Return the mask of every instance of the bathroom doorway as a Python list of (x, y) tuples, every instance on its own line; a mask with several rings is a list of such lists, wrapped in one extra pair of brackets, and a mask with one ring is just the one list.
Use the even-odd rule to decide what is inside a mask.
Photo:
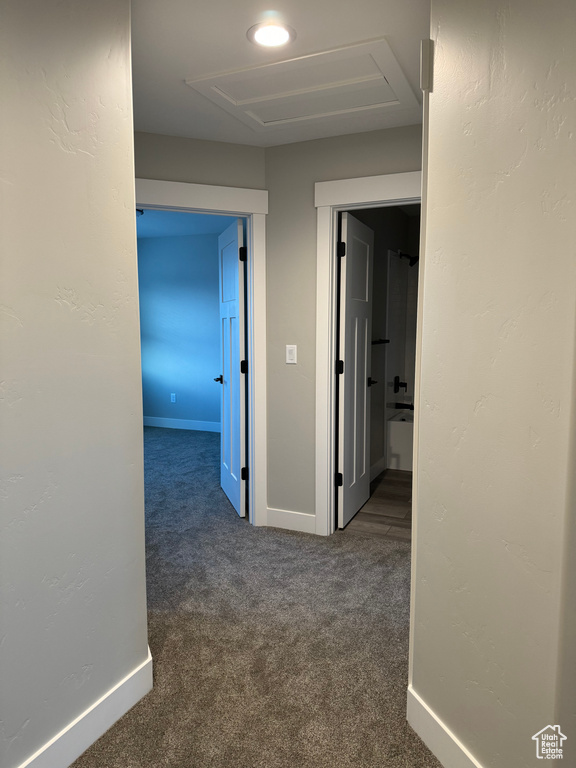
[[(410, 539), (414, 399), (420, 222), (420, 203), (412, 203), (352, 210), (340, 213), (339, 230), (347, 244), (340, 247), (340, 282), (337, 326), (339, 335), (338, 358), (342, 360), (343, 375), (338, 376), (336, 398), (338, 402), (337, 425), (336, 463), (342, 470), (342, 492), (336, 496), (335, 527), (349, 531), (405, 539)], [(349, 298), (365, 292), (366, 303)], [(351, 315), (366, 315), (367, 310), (371, 316), (364, 322)], [(358, 312), (351, 309), (351, 303), (365, 306)], [(359, 256), (354, 252), (359, 246), (362, 252)], [(360, 362), (350, 359), (359, 355)]]
[[(411, 172), (398, 174), (323, 182), (315, 184), (315, 200), (318, 222), (317, 281), (317, 334), (316, 338), (317, 372), (316, 401), (316, 532), (327, 536), (338, 529), (337, 511), (344, 479), (342, 453), (336, 455), (338, 424), (337, 408), (342, 365), (338, 355), (338, 301), (340, 288), (339, 279), (339, 219), (342, 212), (353, 216), (359, 211), (368, 210), (371, 217), (377, 215), (374, 209), (397, 208), (421, 203), (421, 172)], [(371, 430), (369, 418), (363, 437), (369, 436), (369, 447), (364, 453), (373, 477), (387, 467), (388, 441), (386, 420), (382, 417), (376, 430)], [(398, 376), (396, 395), (401, 394), (401, 399), (387, 399), (385, 391), (373, 399), (382, 401), (378, 407), (375, 403), (374, 414), (387, 412), (389, 403), (413, 404), (415, 393), (411, 402), (403, 399), (409, 394), (406, 374), (399, 371), (395, 374), (384, 372), (384, 383), (394, 388), (394, 378)], [(381, 382), (371, 370), (372, 358), (378, 346), (384, 347), (386, 336), (382, 335), (383, 343), (372, 345), (371, 340), (380, 341), (376, 326), (369, 336), (370, 353), (364, 382), (359, 375), (356, 380), (359, 389), (369, 378)], [(386, 246), (385, 259), (391, 249), (401, 261), (405, 252), (413, 258), (416, 254), (399, 244)], [(371, 445), (380, 440), (380, 455)], [(419, 358), (417, 354), (413, 369), (418, 370)], [(382, 309), (384, 304), (380, 299), (376, 306)], [(375, 384), (369, 388), (376, 392), (379, 385)], [(420, 327), (416, 334), (420, 338)], [(390, 454), (399, 452), (391, 449)], [(399, 386), (406, 382), (406, 388)], [(419, 349), (419, 341), (414, 346)], [(417, 421), (414, 427), (417, 434)]]

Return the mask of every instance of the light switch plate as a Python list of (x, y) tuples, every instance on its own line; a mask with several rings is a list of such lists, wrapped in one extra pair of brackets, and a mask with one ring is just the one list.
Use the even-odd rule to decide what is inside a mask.
[(297, 364), (297, 345), (286, 345), (286, 364)]

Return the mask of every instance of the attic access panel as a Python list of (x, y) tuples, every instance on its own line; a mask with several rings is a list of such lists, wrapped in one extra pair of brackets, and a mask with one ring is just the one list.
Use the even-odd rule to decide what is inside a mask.
[(291, 125), (333, 122), (344, 116), (358, 114), (383, 115), (411, 109), (419, 110), (419, 103), (386, 41), (381, 39), (314, 54), (298, 58), (201, 78), (186, 80), (186, 84), (258, 132), (268, 132)]

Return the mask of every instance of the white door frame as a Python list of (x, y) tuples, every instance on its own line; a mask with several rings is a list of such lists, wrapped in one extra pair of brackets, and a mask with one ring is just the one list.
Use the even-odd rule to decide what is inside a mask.
[(315, 458), (316, 466), (315, 514), (316, 534), (329, 535), (334, 533), (335, 473), (334, 456), (335, 434), (335, 371), (336, 341), (335, 337), (337, 301), (336, 294), (336, 245), (338, 212), (361, 208), (380, 207), (420, 202), (422, 194), (422, 172), (412, 172), (315, 183), (315, 205), (317, 209), (317, 284), (316, 307), (316, 450)]
[(252, 525), (267, 525), (266, 398), (266, 272), (265, 249), (265, 218), (268, 211), (268, 191), (142, 179), (136, 179), (136, 205), (140, 208), (186, 211), (245, 217), (247, 222), (247, 301), (245, 310), (247, 323), (248, 396), (249, 412), (247, 419), (249, 439), (247, 459), (249, 470), (249, 501), (248, 518)]

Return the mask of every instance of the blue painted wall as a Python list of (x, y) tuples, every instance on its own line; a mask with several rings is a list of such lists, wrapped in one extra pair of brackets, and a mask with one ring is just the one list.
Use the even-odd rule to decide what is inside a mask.
[[(220, 368), (218, 245), (216, 234), (172, 237), (151, 237), (138, 239), (138, 262), (141, 328), (143, 396), (144, 417), (185, 420), (195, 422), (212, 422), (217, 429), (220, 422), (220, 386), (212, 380), (221, 373)], [(171, 404), (170, 393), (176, 393), (176, 402)]]

